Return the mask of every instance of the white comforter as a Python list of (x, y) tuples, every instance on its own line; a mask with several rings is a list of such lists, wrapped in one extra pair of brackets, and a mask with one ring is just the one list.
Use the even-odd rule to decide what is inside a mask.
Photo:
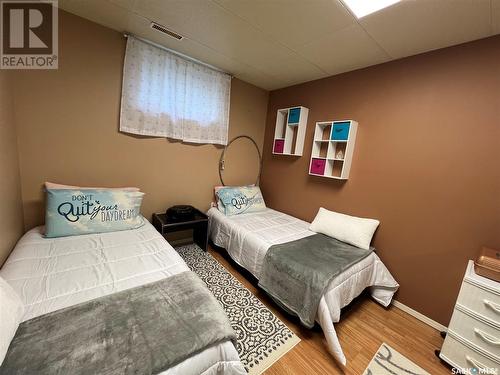
[[(210, 219), (210, 235), (213, 242), (217, 245), (226, 249), (231, 257), (240, 265), (249, 271), (259, 280), (263, 261), (266, 253), (271, 245), (288, 242), (315, 234), (308, 230), (309, 223), (277, 211), (270, 209), (263, 211), (227, 217), (214, 207), (207, 212)], [(346, 359), (337, 337), (333, 324), (340, 320), (340, 310), (349, 303), (367, 287), (371, 287), (370, 291), (373, 298), (384, 306), (388, 306), (399, 285), (376, 254), (372, 253), (368, 256), (333, 279), (329, 285), (319, 304), (316, 319), (323, 329), (330, 351), (342, 364), (346, 365)]]
[[(23, 319), (27, 320), (59, 309), (123, 290), (159, 280), (187, 270), (187, 266), (180, 256), (146, 219), (146, 224), (139, 229), (109, 233), (48, 239), (43, 237), (43, 227), (34, 228), (22, 237), (0, 271), (0, 276), (6, 280), (19, 295), (24, 303), (26, 311)], [(203, 374), (207, 375), (224, 374), (246, 374), (235, 348), (231, 342), (227, 341), (204, 350), (162, 373), (164, 375), (183, 374)]]

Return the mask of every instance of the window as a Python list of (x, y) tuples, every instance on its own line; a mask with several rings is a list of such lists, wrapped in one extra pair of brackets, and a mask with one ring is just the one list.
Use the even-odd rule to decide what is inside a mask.
[(231, 79), (229, 75), (189, 60), (130, 36), (128, 38), (124, 65), (120, 123), (120, 131), (134, 134), (173, 138), (187, 142), (202, 143), (227, 144)]

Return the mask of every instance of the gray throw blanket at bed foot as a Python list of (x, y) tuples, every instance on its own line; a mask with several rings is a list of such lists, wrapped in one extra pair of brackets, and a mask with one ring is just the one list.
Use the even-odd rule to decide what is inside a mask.
[(373, 250), (364, 250), (321, 234), (316, 234), (311, 236), (290, 242), (271, 246), (265, 256), (260, 279), (258, 285), (263, 289), (282, 307), (290, 313), (298, 316), (305, 327), (312, 328), (320, 301), (330, 281), (345, 270), (368, 256)]
[(0, 370), (1, 374), (158, 374), (205, 348), (227, 340), (235, 340), (235, 335), (222, 308), (203, 282), (190, 270), (156, 282), (120, 292), (53, 312), (24, 322), (19, 327)]

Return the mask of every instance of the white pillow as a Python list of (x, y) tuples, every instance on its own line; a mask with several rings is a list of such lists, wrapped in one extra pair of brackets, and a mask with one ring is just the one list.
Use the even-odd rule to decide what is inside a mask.
[(21, 321), (24, 314), (24, 306), (20, 298), (8, 283), (0, 277), (0, 354), (0, 366), (3, 361), (8, 350), (10, 344)]
[(321, 207), (309, 228), (313, 232), (321, 233), (339, 240), (367, 250), (369, 249), (372, 237), (380, 222), (378, 220), (372, 219), (361, 218), (347, 215), (328, 210)]

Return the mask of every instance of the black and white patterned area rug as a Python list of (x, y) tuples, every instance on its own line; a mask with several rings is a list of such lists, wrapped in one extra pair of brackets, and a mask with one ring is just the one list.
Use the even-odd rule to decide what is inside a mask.
[(430, 374), (418, 366), (407, 358), (385, 343), (383, 343), (380, 347), (368, 366), (363, 375), (397, 375), (401, 374), (410, 375), (430, 375)]
[(241, 360), (249, 374), (261, 374), (281, 357), (294, 347), (301, 340), (254, 295), (246, 288), (232, 275), (210, 254), (202, 250), (195, 244), (175, 248), (190, 268), (202, 279), (224, 308), (234, 330), (237, 336), (237, 350)]

